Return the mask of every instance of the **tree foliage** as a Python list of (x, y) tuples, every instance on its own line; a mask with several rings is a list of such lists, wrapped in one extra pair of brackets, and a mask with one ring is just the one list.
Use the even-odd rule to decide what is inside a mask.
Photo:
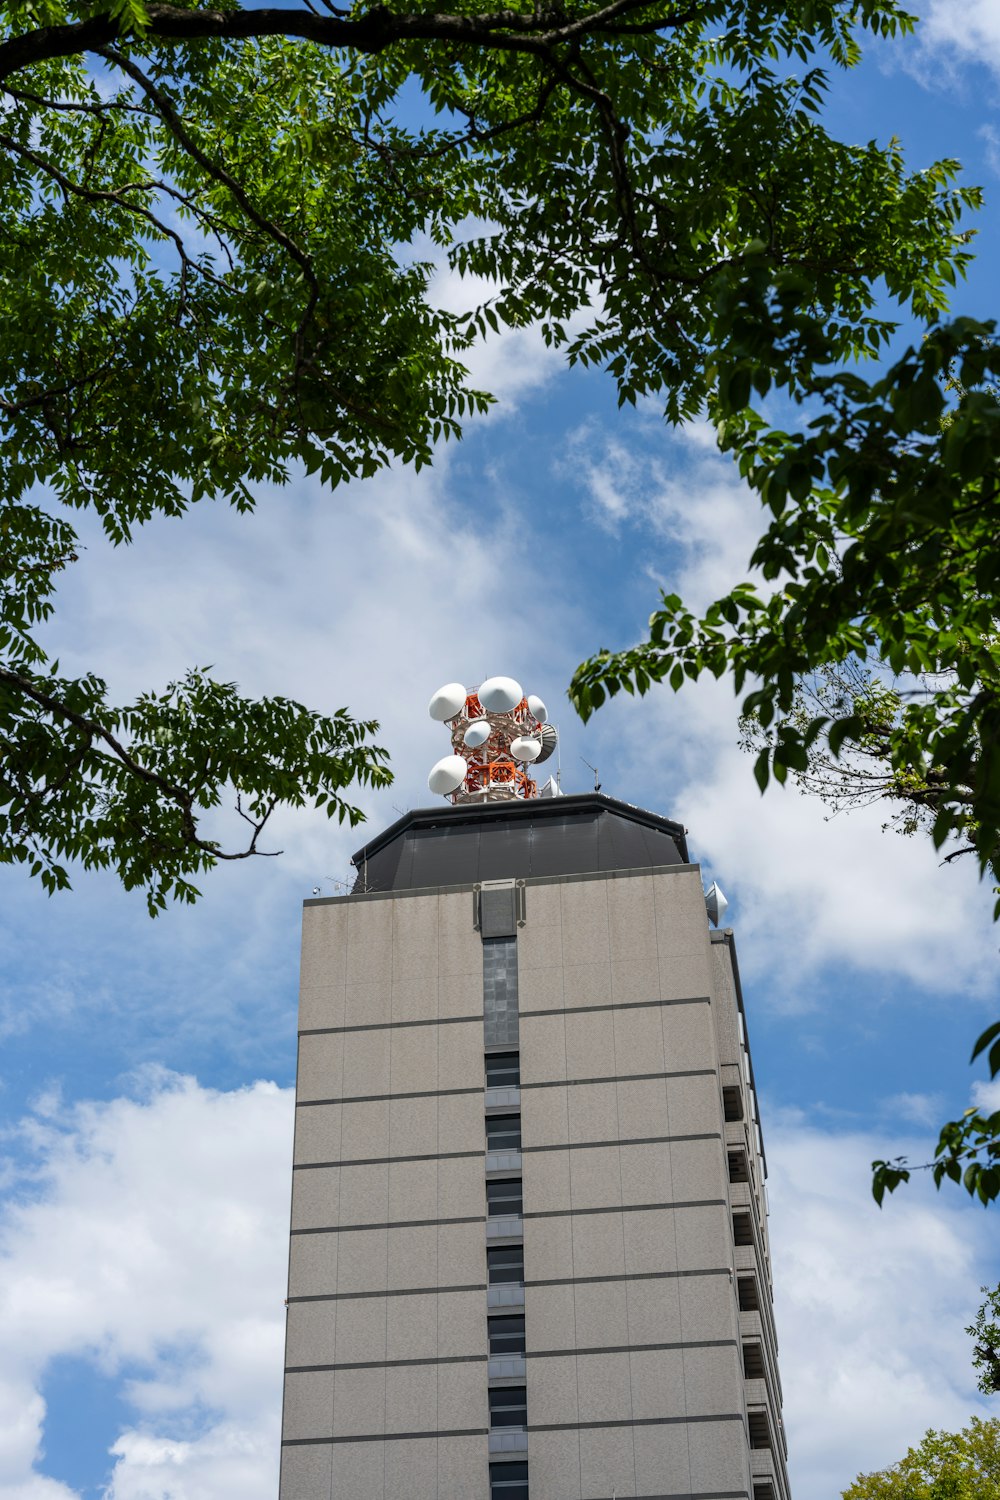
[(980, 1290), (985, 1296), (985, 1300), (980, 1306), (974, 1323), (965, 1329), (974, 1341), (973, 1364), (978, 1373), (978, 1388), (984, 1394), (1000, 1394), (1000, 1286), (990, 1289), (984, 1285)]
[(904, 1458), (888, 1469), (859, 1476), (842, 1494), (844, 1500), (1000, 1500), (1000, 1419), (982, 1420), (974, 1417), (966, 1428), (956, 1434), (928, 1431), (918, 1446), (909, 1450)]
[[(861, 35), (902, 35), (913, 23), (895, 0), (571, 0), (482, 10), (465, 0), (444, 11), (404, 3), (267, 7), (116, 0), (9, 0), (0, 7), (0, 295), (5, 332), (0, 358), (0, 734), (0, 858), (24, 861), (53, 888), (66, 884), (65, 857), (115, 868), (158, 906), (224, 853), (201, 829), (201, 814), (235, 792), (252, 825), (248, 854), (275, 804), (315, 797), (351, 819), (360, 814), (342, 795), (351, 779), (385, 780), (369, 725), (279, 702), (255, 704), (202, 672), (116, 708), (96, 674), (64, 680), (39, 638), (60, 572), (78, 558), (71, 510), (93, 509), (116, 545), (153, 514), (177, 515), (205, 497), (250, 509), (257, 482), (283, 482), (298, 465), (333, 487), (397, 460), (419, 465), (489, 399), (471, 388), (461, 359), (475, 337), (534, 319), (572, 361), (607, 366), (624, 401), (655, 391), (675, 421), (717, 398), (738, 426), (749, 389), (748, 355), (734, 356), (733, 308), (745, 307), (743, 336), (798, 389), (799, 354), (769, 353), (768, 297), (797, 293), (823, 324), (830, 359), (881, 347), (891, 331), (878, 298), (933, 318), (969, 255), (959, 217), (978, 194), (955, 186), (953, 161), (908, 174), (898, 145), (844, 145), (822, 128), (823, 66), (855, 63)], [(489, 298), (455, 315), (434, 302), (434, 265), (488, 279)]]

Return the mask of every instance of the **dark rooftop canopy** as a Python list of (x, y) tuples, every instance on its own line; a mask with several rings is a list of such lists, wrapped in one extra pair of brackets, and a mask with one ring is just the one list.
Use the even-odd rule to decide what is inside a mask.
[(469, 885), (485, 880), (552, 876), (650, 868), (689, 863), (684, 828), (673, 821), (595, 792), (558, 798), (471, 805), (452, 805), (411, 811), (356, 853), (351, 860), (357, 872), (356, 893)]

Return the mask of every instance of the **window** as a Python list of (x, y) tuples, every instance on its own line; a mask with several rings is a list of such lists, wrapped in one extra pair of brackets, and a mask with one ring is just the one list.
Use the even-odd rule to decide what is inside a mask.
[(744, 1343), (743, 1350), (744, 1374), (747, 1379), (761, 1379), (765, 1377), (765, 1367), (762, 1346), (758, 1343)]
[(525, 1320), (523, 1316), (488, 1317), (489, 1345), (489, 1355), (494, 1356), (513, 1356), (525, 1354)]
[(489, 1467), (490, 1479), (490, 1500), (529, 1500), (528, 1479), (528, 1466), (526, 1462), (513, 1462), (491, 1463)]
[(492, 1151), (519, 1151), (521, 1147), (521, 1125), (520, 1114), (506, 1115), (486, 1116), (487, 1150)]
[(512, 1087), (519, 1087), (519, 1052), (488, 1053), (485, 1058), (486, 1068), (486, 1084), (487, 1088)]
[(731, 1183), (745, 1183), (749, 1181), (749, 1176), (747, 1158), (745, 1152), (738, 1150), (728, 1152), (728, 1159), (729, 1179)]
[(514, 1427), (526, 1428), (526, 1386), (511, 1386), (509, 1387), (494, 1387), (489, 1389), (490, 1428)]
[(760, 1307), (756, 1279), (752, 1277), (738, 1277), (738, 1298), (740, 1311), (758, 1311)]
[(488, 1213), (490, 1217), (500, 1216), (520, 1216), (522, 1212), (522, 1178), (517, 1178), (487, 1181), (486, 1185)]
[(734, 1243), (738, 1246), (753, 1246), (754, 1242), (750, 1215), (746, 1213), (734, 1213), (733, 1220)]
[(491, 1247), (487, 1249), (488, 1281), (491, 1286), (505, 1283), (523, 1283), (523, 1247), (519, 1245)]

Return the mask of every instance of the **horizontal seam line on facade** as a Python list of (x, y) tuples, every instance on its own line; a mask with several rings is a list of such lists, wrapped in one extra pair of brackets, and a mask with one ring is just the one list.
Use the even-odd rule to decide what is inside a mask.
[(299, 1171), (359, 1166), (387, 1165), (396, 1163), (476, 1158), (484, 1156), (484, 1151), (442, 1152), (363, 1159), (344, 1159), (312, 1163), (301, 1163), (293, 1165), (293, 1172)]
[(742, 1413), (731, 1413), (606, 1420), (602, 1421), (550, 1424), (528, 1424), (527, 1432), (581, 1431), (608, 1428), (624, 1428), (667, 1425), (702, 1424), (717, 1422), (744, 1422)]
[(301, 1235), (388, 1230), (401, 1228), (458, 1225), (473, 1223), (488, 1223), (490, 1218), (519, 1217), (524, 1220), (557, 1217), (570, 1217), (694, 1208), (709, 1206), (725, 1206), (725, 1200), (719, 1198), (704, 1200), (680, 1200), (673, 1202), (617, 1205), (610, 1207), (583, 1208), (560, 1210), (543, 1210), (513, 1215), (476, 1216), (408, 1221), (392, 1221), (383, 1223), (317, 1226), (306, 1228), (295, 1228), (290, 1231), (292, 1236)]
[[(715, 1076), (714, 1070), (706, 1068), (634, 1074), (626, 1074), (574, 1079), (543, 1080), (515, 1085), (499, 1085), (495, 1087), (516, 1087), (522, 1091), (558, 1087), (579, 1087), (603, 1084), (694, 1077)], [(377, 1094), (365, 1096), (345, 1096), (297, 1101), (296, 1108), (300, 1108), (415, 1099), (480, 1095), (484, 1093), (484, 1087), (478, 1087)]]
[(397, 1440), (437, 1439), (450, 1437), (487, 1435), (489, 1428), (474, 1428), (472, 1429), (460, 1429), (364, 1434), (318, 1438), (282, 1439), (282, 1446), (323, 1445), (336, 1445), (348, 1443), (379, 1443)]
[(325, 1301), (405, 1296), (419, 1296), (483, 1291), (487, 1289), (486, 1284), (461, 1284), (440, 1286), (394, 1289), (380, 1289), (367, 1291), (347, 1292), (291, 1296), (287, 1300), (288, 1304), (307, 1303)]
[(387, 1030), (409, 1027), (455, 1024), (465, 1024), (473, 1022), (481, 1022), (483, 1018), (481, 1013), (467, 1016), (424, 1018), (376, 1023), (359, 1023), (355, 1025), (318, 1028), (306, 1028), (298, 1030), (299, 1037), (348, 1033), (362, 1031)]
[(645, 1144), (654, 1144), (684, 1142), (703, 1140), (722, 1140), (721, 1132), (709, 1132), (671, 1135), (654, 1137), (624, 1138), (615, 1140), (577, 1141), (547, 1145), (520, 1146), (521, 1155), (543, 1152), (631, 1146)]
[(404, 1221), (390, 1221), (382, 1223), (336, 1225), (290, 1230), (291, 1235), (330, 1233), (342, 1233), (441, 1226), (486, 1223), (486, 1215), (460, 1217), (427, 1219)]
[(620, 1273), (602, 1276), (569, 1277), (535, 1280), (525, 1280), (522, 1285), (527, 1289), (583, 1284), (597, 1284), (658, 1279), (673, 1279), (705, 1276), (732, 1275), (732, 1270), (728, 1267), (694, 1269), (640, 1273)]
[(537, 1017), (548, 1017), (581, 1013), (701, 1004), (710, 1004), (710, 997), (706, 996), (688, 997), (689, 998), (657, 999), (641, 1002), (609, 1003), (591, 1006), (579, 1006), (532, 1010), (521, 1009), (519, 1013), (521, 1020)]
[(588, 1086), (602, 1084), (657, 1080), (702, 1076), (715, 1076), (714, 1069), (706, 1069), (679, 1070), (633, 1074), (610, 1075), (577, 1079), (559, 1079), (519, 1084), (521, 1091), (542, 1088)]
[(531, 1220), (558, 1217), (572, 1217), (598, 1215), (616, 1213), (626, 1213), (697, 1208), (709, 1206), (725, 1206), (725, 1200), (718, 1198), (703, 1200), (681, 1200), (675, 1201), (588, 1208), (523, 1212), (520, 1217), (525, 1220)]
[(455, 1356), (441, 1356), (425, 1359), (408, 1359), (365, 1361), (309, 1365), (285, 1365), (285, 1373), (308, 1373), (406, 1367), (436, 1366), (441, 1364), (464, 1363), (486, 1363), (489, 1356), (483, 1353)]
[(738, 1347), (738, 1341), (734, 1339), (696, 1340), (657, 1343), (603, 1346), (531, 1351), (518, 1355), (489, 1355), (484, 1353), (407, 1359), (381, 1360), (304, 1365), (285, 1365), (285, 1373), (315, 1373), (377, 1368), (418, 1367), (431, 1367), (442, 1364), (463, 1363), (486, 1363), (488, 1359), (521, 1358), (527, 1360), (553, 1358), (600, 1356), (611, 1353), (631, 1353), (673, 1351), (677, 1350)]
[(343, 1096), (330, 1098), (298, 1101), (296, 1108), (332, 1105), (446, 1097), (480, 1095), (485, 1091), (481, 1086), (473, 1088), (463, 1088), (387, 1093), (364, 1096)]

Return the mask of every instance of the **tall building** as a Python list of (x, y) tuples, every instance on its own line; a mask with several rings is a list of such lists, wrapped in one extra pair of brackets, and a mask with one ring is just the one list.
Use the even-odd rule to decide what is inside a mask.
[(779, 1500), (788, 1500), (758, 1108), (732, 932), (710, 930), (701, 878), (678, 824), (599, 794), (491, 800), (480, 779), (478, 796), (406, 815), (357, 854), (354, 893), (305, 903), (280, 1500)]

